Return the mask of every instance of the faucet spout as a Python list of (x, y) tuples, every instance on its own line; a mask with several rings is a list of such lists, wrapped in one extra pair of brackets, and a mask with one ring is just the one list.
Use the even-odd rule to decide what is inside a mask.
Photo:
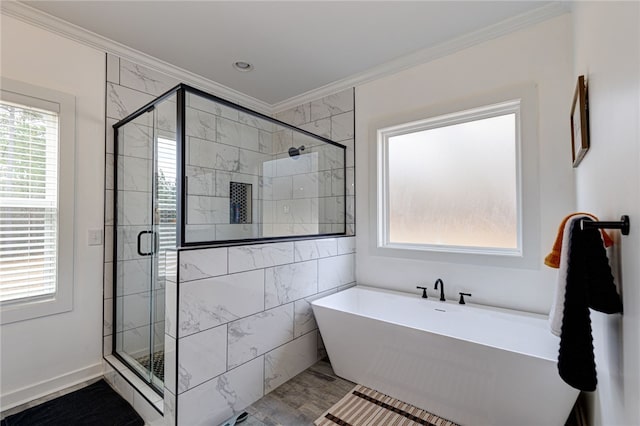
[(435, 281), (435, 284), (434, 289), (437, 290), (438, 288), (439, 283), (440, 285), (440, 301), (446, 301), (444, 294), (444, 285), (443, 281), (439, 278)]

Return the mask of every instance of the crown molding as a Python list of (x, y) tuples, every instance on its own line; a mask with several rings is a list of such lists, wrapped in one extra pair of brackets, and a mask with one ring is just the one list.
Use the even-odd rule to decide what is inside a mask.
[(421, 50), (374, 67), (368, 70), (328, 84), (274, 104), (270, 104), (171, 64), (141, 52), (14, 0), (0, 1), (2, 14), (12, 17), (97, 49), (123, 58), (164, 73), (178, 80), (268, 115), (283, 111), (288, 109), (352, 87), (357, 86), (448, 55), (472, 46), (482, 43), (561, 15), (571, 11), (571, 3), (565, 0), (546, 4), (538, 8), (435, 46)]
[(214, 94), (220, 97), (268, 115), (272, 113), (272, 105), (186, 70), (114, 41), (27, 5), (14, 0), (2, 0), (0, 4), (0, 9), (3, 14), (52, 32), (63, 37), (70, 39), (88, 46), (120, 57), (163, 73), (180, 81)]
[(429, 48), (419, 50), (415, 52), (379, 65), (364, 71), (290, 98), (272, 105), (272, 109), (274, 114), (335, 93), (353, 87), (360, 85), (451, 54), (481, 43), (488, 41), (561, 15), (571, 11), (571, 5), (566, 1), (560, 1), (546, 4), (533, 10), (507, 19), (492, 25)]

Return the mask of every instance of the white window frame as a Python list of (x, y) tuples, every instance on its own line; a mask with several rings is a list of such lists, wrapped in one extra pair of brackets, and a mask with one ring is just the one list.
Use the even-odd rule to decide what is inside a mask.
[(75, 97), (69, 94), (2, 77), (0, 89), (0, 99), (22, 105), (59, 112), (58, 167), (58, 191), (57, 210), (58, 214), (57, 239), (57, 260), (56, 293), (45, 296), (13, 300), (0, 303), (0, 325), (71, 311), (73, 307), (74, 271), (74, 224), (75, 194)]
[[(520, 100), (516, 99), (500, 103), (457, 112), (384, 128), (377, 130), (378, 150), (378, 234), (378, 247), (415, 250), (441, 251), (442, 252), (488, 254), (506, 256), (522, 256), (522, 207), (521, 194), (520, 119)], [(517, 222), (516, 227), (516, 248), (500, 248), (465, 246), (405, 243), (394, 242), (390, 241), (390, 207), (389, 184), (390, 173), (389, 168), (389, 144), (392, 137), (486, 119), (515, 113), (515, 154), (516, 218)]]
[[(374, 149), (369, 150), (369, 167), (374, 175), (369, 181), (369, 210), (372, 216), (369, 222), (369, 253), (374, 256), (399, 258), (413, 260), (480, 265), (513, 268), (537, 269), (541, 260), (540, 249), (540, 200), (538, 160), (538, 89), (536, 83), (524, 83), (499, 89), (442, 104), (428, 106), (415, 110), (400, 112), (392, 116), (379, 118), (369, 126), (371, 145)], [(441, 119), (440, 126), (459, 112), (476, 110), (488, 106), (507, 104), (513, 101), (519, 101), (520, 107), (519, 124), (519, 167), (518, 171), (519, 235), (519, 253), (497, 253), (494, 249), (480, 250), (472, 249), (454, 250), (411, 244), (387, 244), (385, 224), (387, 213), (383, 207), (388, 199), (388, 193), (383, 184), (385, 169), (384, 147), (381, 136), (382, 131), (427, 121), (429, 117)]]

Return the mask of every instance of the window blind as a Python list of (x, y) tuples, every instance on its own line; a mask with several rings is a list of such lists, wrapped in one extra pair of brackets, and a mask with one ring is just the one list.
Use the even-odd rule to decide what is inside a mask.
[(1, 101), (0, 106), (0, 302), (8, 302), (54, 294), (56, 290), (58, 239), (58, 134), (59, 117), (57, 112)]

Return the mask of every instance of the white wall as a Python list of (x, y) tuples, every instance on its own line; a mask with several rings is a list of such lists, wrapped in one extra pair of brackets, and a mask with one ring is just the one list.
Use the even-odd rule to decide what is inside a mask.
[[(358, 87), (356, 93), (356, 182), (358, 197), (356, 201), (357, 235), (357, 279), (359, 283), (405, 291), (415, 291), (415, 285), (432, 284), (438, 276), (445, 281), (448, 298), (455, 298), (463, 290), (473, 293), (474, 302), (548, 313), (552, 287), (555, 283), (555, 271), (542, 265), (542, 260), (550, 249), (560, 220), (574, 208), (574, 189), (570, 161), (568, 119), (572, 93), (571, 17), (566, 14), (542, 23)], [(369, 226), (376, 217), (369, 207), (374, 173), (369, 162), (370, 153), (376, 146), (375, 124), (403, 113), (409, 115), (455, 101), (463, 102), (481, 94), (532, 82), (537, 85), (539, 116), (538, 138), (540, 210), (539, 224), (540, 234), (539, 261), (529, 268), (502, 267), (456, 262), (451, 254), (447, 260), (405, 259), (377, 256), (373, 249), (375, 241)]]
[(636, 2), (575, 2), (573, 11), (575, 76), (584, 74), (588, 82), (589, 98), (591, 148), (576, 171), (577, 207), (609, 220), (617, 220), (623, 213), (631, 217), (630, 236), (621, 236), (615, 232), (616, 244), (610, 258), (623, 297), (624, 315), (592, 314), (598, 374), (598, 389), (589, 397), (591, 425), (640, 425), (640, 327), (640, 210), (640, 4)]
[(102, 268), (103, 246), (87, 246), (87, 230), (103, 228), (104, 142), (104, 102), (105, 56), (101, 52), (8, 17), (2, 15), (1, 28), (1, 76), (75, 95), (76, 99), (76, 134), (75, 243), (73, 310), (66, 313), (4, 325), (0, 328), (1, 338), (1, 378), (0, 389), (2, 409), (9, 407), (87, 379), (102, 372), (101, 346), (102, 308)]

